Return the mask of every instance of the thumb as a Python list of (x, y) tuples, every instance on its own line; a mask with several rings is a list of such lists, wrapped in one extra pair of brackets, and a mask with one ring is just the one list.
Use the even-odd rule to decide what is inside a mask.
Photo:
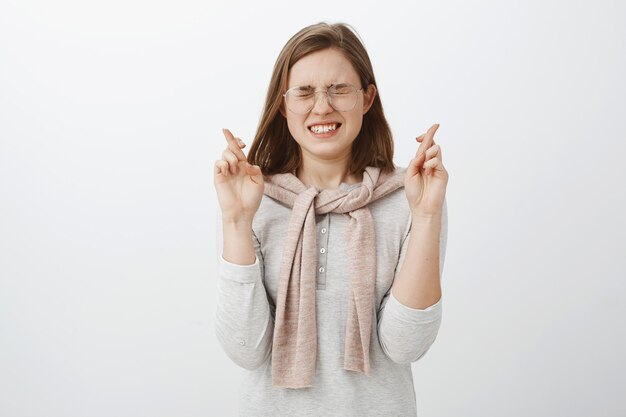
[(256, 183), (257, 184), (261, 184), (264, 182), (262, 172), (259, 166), (257, 165), (252, 165), (248, 163), (247, 165), (246, 163), (246, 174), (250, 175), (252, 181)]
[(411, 177), (419, 173), (420, 173), (420, 168), (422, 164), (423, 156), (422, 155), (416, 157), (411, 160), (406, 170), (406, 176)]

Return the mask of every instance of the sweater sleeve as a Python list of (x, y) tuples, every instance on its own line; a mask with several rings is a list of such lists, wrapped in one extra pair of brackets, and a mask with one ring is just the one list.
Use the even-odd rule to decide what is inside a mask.
[(219, 269), (217, 291), (217, 306), (215, 314), (215, 329), (217, 338), (225, 352), (237, 365), (249, 370), (256, 369), (269, 359), (271, 351), (274, 322), (273, 314), (263, 282), (263, 260), (259, 241), (253, 232), (253, 244), (256, 256), (254, 264), (248, 265), (241, 265), (230, 263), (223, 258), (222, 224), (218, 215), (217, 228), (217, 245), (218, 265)]
[[(387, 356), (396, 363), (409, 364), (418, 360), (426, 353), (436, 338), (441, 323), (442, 313), (442, 299), (425, 309), (416, 309), (403, 305), (397, 300), (389, 289), (383, 298), (378, 313), (378, 334), (380, 345)], [(440, 278), (442, 275), (447, 242), (447, 204), (444, 198), (440, 238)], [(407, 251), (410, 228), (410, 224), (404, 237), (398, 262), (395, 271), (395, 277), (399, 273)]]

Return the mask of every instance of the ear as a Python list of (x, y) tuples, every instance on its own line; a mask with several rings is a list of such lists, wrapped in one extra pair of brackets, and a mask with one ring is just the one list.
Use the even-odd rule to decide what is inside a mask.
[(286, 111), (284, 103), (284, 100), (280, 103), (279, 110), (282, 116), (285, 118), (287, 117), (286, 115)]
[(372, 84), (369, 84), (366, 91), (364, 91), (363, 95), (364, 99), (363, 106), (363, 114), (366, 114), (372, 106), (377, 93), (376, 87)]

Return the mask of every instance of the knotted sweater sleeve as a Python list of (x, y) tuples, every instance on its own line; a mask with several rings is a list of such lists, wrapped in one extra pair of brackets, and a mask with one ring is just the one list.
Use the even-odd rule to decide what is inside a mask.
[(254, 264), (248, 265), (241, 265), (230, 263), (223, 258), (223, 247), (221, 218), (218, 216), (216, 227), (217, 231), (217, 249), (219, 271), (217, 289), (217, 306), (215, 314), (215, 329), (217, 338), (225, 352), (237, 365), (249, 370), (256, 369), (269, 359), (271, 351), (274, 322), (273, 314), (263, 282), (263, 260), (259, 241), (253, 232), (253, 244), (256, 256)]
[[(378, 334), (380, 345), (387, 356), (395, 362), (406, 364), (417, 361), (426, 353), (436, 338), (441, 323), (442, 313), (442, 299), (425, 309), (416, 309), (403, 305), (397, 300), (389, 289), (382, 301), (378, 314)], [(440, 277), (442, 276), (447, 240), (447, 204), (445, 198), (442, 213), (440, 240)], [(399, 273), (407, 251), (410, 229), (410, 223), (402, 244), (399, 259), (395, 272), (395, 277)]]

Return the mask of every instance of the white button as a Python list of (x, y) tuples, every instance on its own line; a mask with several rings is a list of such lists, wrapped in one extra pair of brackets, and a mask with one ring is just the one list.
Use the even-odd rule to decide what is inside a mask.
[(326, 228), (322, 228), (321, 231), (322, 234), (325, 234), (327, 230)]
[(325, 270), (324, 267), (320, 267), (319, 270), (320, 273), (324, 273)]
[(320, 251), (323, 255), (326, 251), (326, 249), (325, 248), (321, 248)]
[(239, 343), (238, 341), (239, 345), (243, 346), (244, 344), (245, 346), (245, 340), (243, 339), (239, 339)]

